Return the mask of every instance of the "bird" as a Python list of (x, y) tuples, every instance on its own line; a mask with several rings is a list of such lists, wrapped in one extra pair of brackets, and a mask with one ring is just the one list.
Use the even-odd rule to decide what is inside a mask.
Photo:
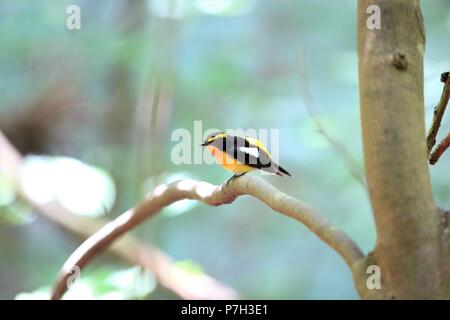
[(224, 132), (216, 132), (209, 135), (205, 141), (199, 146), (207, 147), (209, 151), (216, 159), (219, 164), (229, 171), (235, 174), (228, 179), (226, 185), (235, 179), (244, 175), (254, 170), (261, 170), (281, 176), (291, 176), (291, 174), (274, 161), (273, 161), (269, 152), (262, 142), (254, 138), (231, 135)]

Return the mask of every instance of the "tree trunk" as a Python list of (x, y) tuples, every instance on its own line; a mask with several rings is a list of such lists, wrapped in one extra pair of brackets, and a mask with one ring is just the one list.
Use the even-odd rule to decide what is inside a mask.
[[(414, 299), (450, 298), (450, 268), (448, 230), (445, 224), (445, 215), (435, 206), (432, 196), (428, 169), (424, 122), (423, 71), (423, 57), (425, 42), (425, 34), (419, 0), (360, 0), (358, 7), (358, 43), (360, 99), (366, 176), (377, 230), (377, 244), (371, 260), (381, 268), (383, 289), (389, 298)], [(381, 10), (381, 29), (369, 29), (366, 24), (369, 14), (365, 12), (370, 5), (377, 5)], [(360, 290), (364, 299), (367, 295)]]

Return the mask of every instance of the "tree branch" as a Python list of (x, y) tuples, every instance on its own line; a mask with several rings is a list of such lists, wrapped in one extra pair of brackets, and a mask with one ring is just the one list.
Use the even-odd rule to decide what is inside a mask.
[(216, 206), (233, 202), (236, 198), (242, 195), (250, 195), (260, 200), (274, 210), (280, 213), (295, 219), (302, 223), (326, 243), (341, 255), (350, 268), (364, 256), (361, 250), (354, 241), (341, 230), (319, 214), (312, 207), (301, 201), (283, 193), (260, 178), (245, 176), (234, 181), (226, 187), (213, 185), (205, 182), (190, 180), (184, 180), (158, 186), (153, 191), (144, 201), (135, 208), (129, 210), (105, 226), (81, 245), (69, 258), (64, 265), (54, 287), (52, 299), (59, 299), (66, 290), (66, 282), (74, 266), (83, 267), (96, 255), (116, 239), (172, 203), (185, 199), (197, 200), (209, 205)]
[(447, 135), (439, 144), (433, 151), (430, 155), (429, 162), (429, 163), (433, 165), (436, 164), (442, 155), (450, 146), (450, 131)]
[[(436, 139), (442, 120), (444, 114), (450, 97), (450, 81), (449, 72), (443, 72), (440, 79), (444, 84), (442, 94), (440, 100), (438, 104), (434, 110), (434, 114), (431, 127), (429, 131), (427, 136), (427, 140), (428, 154), (431, 155), (433, 147), (436, 143)], [(430, 164), (433, 164), (430, 157)]]
[[(170, 256), (157, 247), (150, 244), (143, 244), (130, 235), (126, 235), (110, 247), (110, 251), (131, 264), (143, 266), (152, 272), (159, 283), (166, 288), (184, 299), (235, 299), (239, 296), (233, 289), (228, 287), (206, 274), (191, 274), (175, 266)], [(43, 205), (37, 203), (21, 190), (20, 174), (21, 156), (0, 131), (0, 170), (4, 171), (14, 182), (20, 197), (35, 208), (42, 216), (61, 226), (67, 230), (83, 238), (88, 238), (108, 223), (105, 219), (95, 219), (74, 214), (55, 202)]]

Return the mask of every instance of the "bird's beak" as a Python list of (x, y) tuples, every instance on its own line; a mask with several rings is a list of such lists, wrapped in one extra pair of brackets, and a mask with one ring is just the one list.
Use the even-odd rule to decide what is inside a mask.
[(209, 144), (206, 142), (207, 141), (203, 142), (200, 146), (206, 146)]

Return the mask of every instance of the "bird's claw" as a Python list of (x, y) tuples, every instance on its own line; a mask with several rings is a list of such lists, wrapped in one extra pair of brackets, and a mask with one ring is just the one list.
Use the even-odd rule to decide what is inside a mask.
[(228, 179), (225, 185), (225, 187), (228, 187), (229, 183), (230, 183), (236, 179), (244, 175), (246, 173), (242, 173), (240, 174), (235, 174)]

